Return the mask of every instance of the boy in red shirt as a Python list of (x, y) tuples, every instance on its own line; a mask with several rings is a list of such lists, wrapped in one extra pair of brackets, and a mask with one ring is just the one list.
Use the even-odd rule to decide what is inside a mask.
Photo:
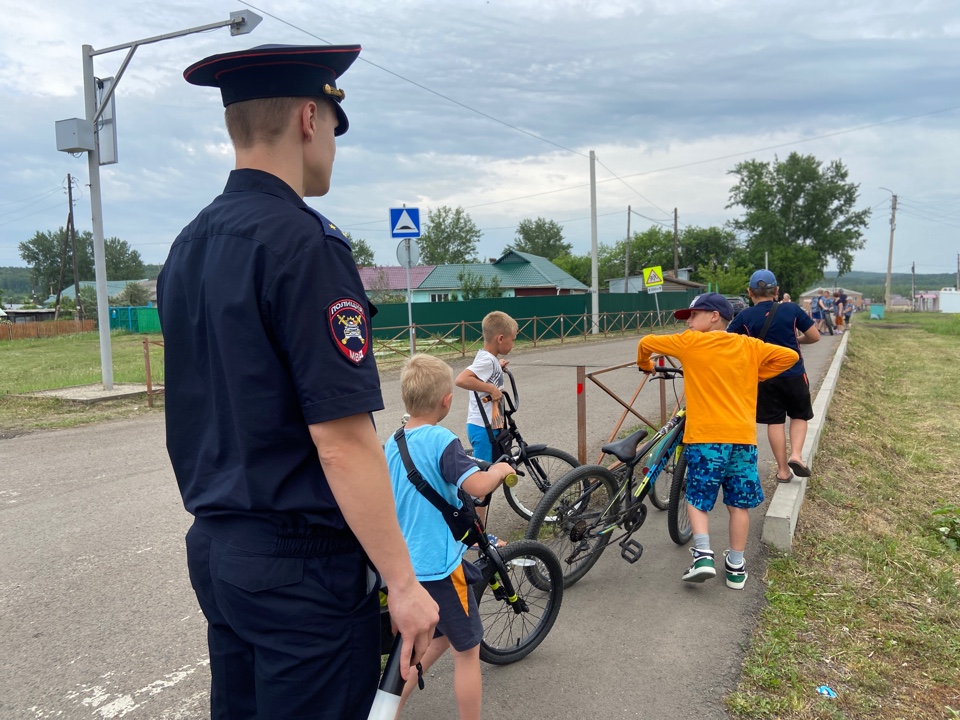
[(639, 341), (637, 364), (643, 372), (653, 372), (654, 366), (650, 356), (655, 353), (677, 358), (683, 364), (687, 414), (684, 442), (688, 470), (686, 500), (694, 536), (693, 563), (681, 578), (685, 581), (699, 583), (716, 576), (714, 557), (709, 538), (708, 513), (712, 510), (721, 487), (729, 513), (730, 548), (725, 554), (726, 585), (734, 589), (743, 589), (747, 578), (743, 555), (749, 531), (749, 509), (759, 506), (764, 499), (757, 468), (757, 442), (755, 418), (758, 383), (775, 376), (794, 365), (799, 356), (795, 351), (742, 335), (726, 333), (734, 311), (728, 300), (718, 293), (705, 293), (694, 298), (689, 308), (675, 311), (675, 318), (686, 321), (689, 331), (672, 335), (648, 335)]

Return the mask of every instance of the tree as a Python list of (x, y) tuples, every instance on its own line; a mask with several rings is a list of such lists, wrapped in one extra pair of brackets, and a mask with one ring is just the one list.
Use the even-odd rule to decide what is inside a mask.
[(98, 316), (97, 298), (95, 286), (81, 286), (79, 295), (81, 304), (81, 313), (83, 318), (97, 320)]
[(692, 268), (691, 278), (697, 281), (705, 283), (704, 272), (711, 272), (714, 266), (738, 266), (749, 267), (750, 263), (744, 249), (734, 233), (730, 230), (714, 226), (706, 228), (689, 226), (680, 233), (679, 246), (680, 266)]
[(349, 232), (342, 231), (346, 238), (350, 241), (352, 253), (356, 264), (361, 267), (371, 267), (375, 265), (375, 255), (373, 250), (369, 244), (363, 238), (353, 238)]
[(738, 182), (731, 190), (728, 208), (739, 206), (745, 210), (743, 217), (730, 222), (731, 228), (747, 233), (746, 246), (751, 267), (764, 267), (764, 255), (768, 254), (770, 268), (778, 278), (781, 290), (798, 294), (820, 278), (830, 259), (835, 260), (840, 275), (852, 270), (853, 253), (865, 245), (863, 233), (870, 216), (870, 209), (855, 210), (859, 186), (848, 181), (848, 171), (840, 160), (834, 160), (825, 166), (813, 156), (793, 152), (783, 161), (776, 159), (771, 163), (752, 160), (739, 163), (729, 174), (737, 176)]
[(554, 221), (539, 217), (535, 220), (525, 219), (520, 222), (516, 231), (516, 241), (505, 249), (505, 252), (511, 249), (543, 257), (552, 261), (558, 257), (569, 254), (572, 249), (572, 244), (564, 241), (563, 227)]
[(474, 262), (476, 255), (476, 246), (482, 234), (462, 207), (457, 207), (455, 211), (445, 205), (429, 212), (427, 222), (424, 226), (421, 237), (417, 241), (422, 263), (429, 265), (460, 264)]
[[(673, 231), (655, 225), (642, 232), (633, 233), (630, 244), (629, 273), (632, 276), (640, 275), (644, 267), (658, 266), (673, 268)], [(609, 279), (624, 277), (625, 267), (625, 241), (621, 240), (611, 246), (602, 243), (598, 250), (598, 274), (601, 287), (605, 287)]]
[(591, 285), (592, 265), (592, 260), (590, 254), (578, 255), (572, 255), (568, 254), (556, 258), (552, 261), (556, 266), (588, 287)]
[[(37, 231), (31, 240), (19, 243), (20, 256), (30, 268), (34, 295), (41, 299), (56, 293), (65, 246), (66, 252), (64, 263), (64, 286), (73, 285), (73, 255), (65, 228), (61, 227), (56, 231), (43, 232)], [(104, 255), (107, 277), (112, 280), (142, 280), (146, 271), (140, 254), (120, 238), (112, 237), (104, 240)], [(93, 235), (89, 230), (77, 234), (76, 241), (78, 274), (81, 281), (95, 279), (93, 244)]]
[[(105, 238), (105, 251), (104, 255), (107, 277), (111, 280), (139, 280), (145, 278), (145, 267), (139, 252), (132, 249), (128, 243), (116, 237)], [(90, 255), (93, 256), (91, 236)]]
[(709, 266), (702, 266), (698, 272), (697, 281), (709, 284), (714, 291), (727, 295), (743, 295), (748, 287), (750, 277), (753, 272), (749, 266), (732, 266), (713, 263)]
[(148, 305), (150, 301), (150, 294), (147, 288), (143, 285), (137, 282), (128, 282), (125, 288), (117, 297), (117, 304), (132, 307), (143, 307)]
[(457, 279), (460, 285), (460, 299), (465, 301), (481, 297), (490, 298), (496, 298), (501, 297), (503, 293), (500, 282), (500, 278), (494, 274), (487, 282), (480, 274), (463, 268), (458, 272)]
[(372, 302), (376, 305), (402, 303), (406, 302), (406, 296), (405, 292), (391, 288), (385, 270), (381, 267), (379, 267), (375, 278), (371, 284), (368, 294)]

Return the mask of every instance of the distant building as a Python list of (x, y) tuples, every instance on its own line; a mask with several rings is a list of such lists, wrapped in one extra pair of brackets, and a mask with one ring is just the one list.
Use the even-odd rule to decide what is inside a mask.
[[(492, 282), (498, 283), (504, 297), (580, 294), (588, 292), (589, 288), (545, 258), (512, 250), (489, 263), (472, 263), (430, 266), (415, 266), (410, 269), (411, 302), (441, 302), (460, 298), (462, 291), (461, 277), (469, 275), (479, 279), (488, 287)], [(402, 267), (365, 267), (359, 269), (362, 282), (368, 295), (378, 292), (406, 293), (406, 270)]]

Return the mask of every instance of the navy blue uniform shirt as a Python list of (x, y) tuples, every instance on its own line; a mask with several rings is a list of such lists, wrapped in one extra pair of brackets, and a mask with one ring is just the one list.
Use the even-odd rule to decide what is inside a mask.
[[(780, 303), (779, 308), (764, 338), (765, 342), (789, 348), (796, 351), (800, 356), (797, 362), (789, 369), (783, 372), (779, 377), (787, 377), (805, 374), (805, 368), (796, 334), (798, 330), (803, 333), (813, 326), (813, 320), (795, 302)], [(774, 300), (767, 300), (745, 309), (734, 318), (728, 326), (728, 332), (737, 332), (753, 337), (758, 337), (762, 330)]]
[(333, 224), (308, 207), (292, 188), (273, 175), (257, 170), (233, 170), (224, 191), (176, 238), (158, 280), (158, 307), (165, 345), (165, 397), (167, 446), (186, 509), (197, 517), (250, 516), (277, 522), (346, 527), (324, 475), (307, 425), (384, 408), (370, 335), (370, 308), (346, 238)]

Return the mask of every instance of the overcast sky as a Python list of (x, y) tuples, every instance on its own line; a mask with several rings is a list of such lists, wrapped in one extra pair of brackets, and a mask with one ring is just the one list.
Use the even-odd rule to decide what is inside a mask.
[[(632, 228), (639, 231), (658, 221), (671, 226), (674, 206), (682, 225), (721, 225), (741, 211), (727, 208), (733, 165), (742, 160), (783, 158), (792, 151), (843, 162), (860, 188), (860, 208), (874, 208), (865, 249), (856, 255), (854, 270), (886, 272), (891, 192), (899, 195), (893, 271), (955, 272), (960, 251), (960, 7), (955, 0), (805, 0), (801, 2), (701, 0), (361, 0), (261, 0), (253, 4), (265, 18), (251, 35), (233, 37), (223, 29), (140, 47), (117, 88), (119, 164), (101, 167), (105, 235), (125, 239), (149, 263), (161, 263), (178, 231), (220, 191), (233, 162), (218, 91), (186, 84), (182, 70), (203, 56), (264, 44), (362, 44), (364, 52), (342, 80), (351, 130), (339, 140), (331, 193), (308, 201), (337, 224), (371, 243), (379, 264), (396, 264), (396, 241), (389, 236), (388, 209), (403, 203), (426, 211), (442, 205), (464, 206), (483, 233), (478, 252), (496, 257), (513, 238), (520, 219), (542, 217), (559, 222), (577, 254), (590, 251), (589, 151), (597, 152), (598, 239), (610, 245), (625, 236), (628, 205), (649, 219), (633, 215)], [(218, 21), (247, 6), (238, 0), (132, 2), (56, 0), (25, 4), (2, 0), (5, 24), (0, 52), (0, 138), (0, 265), (22, 265), (17, 243), (66, 223), (66, 174), (77, 176), (76, 213), (78, 230), (91, 229), (86, 157), (56, 151), (54, 121), (83, 115), (81, 44), (102, 48)], [(120, 52), (95, 57), (96, 76), (114, 76), (125, 54)]]

